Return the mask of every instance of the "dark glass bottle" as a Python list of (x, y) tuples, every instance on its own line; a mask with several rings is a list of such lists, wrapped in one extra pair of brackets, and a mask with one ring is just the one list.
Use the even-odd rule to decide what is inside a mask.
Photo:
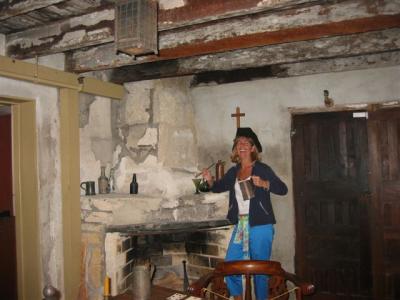
[(137, 194), (138, 192), (138, 184), (136, 179), (136, 175), (137, 174), (133, 173), (132, 182), (130, 184), (130, 194)]

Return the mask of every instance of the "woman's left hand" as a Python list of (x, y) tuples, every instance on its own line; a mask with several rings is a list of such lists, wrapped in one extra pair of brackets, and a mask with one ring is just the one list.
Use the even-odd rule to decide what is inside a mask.
[(262, 179), (258, 176), (252, 176), (252, 180), (254, 185), (258, 187), (260, 187), (268, 190), (270, 186), (270, 182), (268, 180), (264, 180)]

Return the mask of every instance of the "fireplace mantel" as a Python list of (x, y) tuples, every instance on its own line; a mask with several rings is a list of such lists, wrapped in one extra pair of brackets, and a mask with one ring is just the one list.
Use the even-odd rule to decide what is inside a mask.
[(225, 220), (228, 207), (228, 197), (227, 193), (216, 194), (210, 193), (185, 195), (175, 199), (171, 199), (161, 196), (136, 195), (118, 194), (101, 194), (93, 196), (81, 196), (81, 215), (82, 223), (93, 224), (102, 224), (107, 226), (108, 230), (120, 226), (121, 230), (131, 227), (133, 230), (137, 224), (151, 224), (149, 228), (165, 225), (167, 227), (174, 223), (199, 223), (200, 228), (210, 221), (217, 221), (221, 222)]

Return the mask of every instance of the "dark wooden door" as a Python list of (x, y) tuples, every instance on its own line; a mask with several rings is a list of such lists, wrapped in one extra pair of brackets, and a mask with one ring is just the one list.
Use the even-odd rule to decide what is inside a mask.
[(11, 128), (11, 115), (2, 115), (0, 118), (0, 299), (17, 300), (16, 257), (15, 221), (13, 213), (12, 187), (12, 183)]
[(400, 109), (392, 109), (388, 110), (381, 110), (370, 113), (368, 122), (370, 171), (371, 203), (371, 231), (372, 245), (374, 296), (375, 299), (400, 299)]
[(292, 143), (295, 205), (296, 221), (296, 271), (299, 275), (312, 281), (317, 286), (317, 292), (313, 299), (368, 299), (371, 295), (371, 260), (369, 246), (368, 202), (369, 197), (368, 174), (368, 153), (367, 122), (366, 118), (353, 118), (353, 112), (337, 112), (335, 113), (322, 113), (294, 116), (293, 120)]

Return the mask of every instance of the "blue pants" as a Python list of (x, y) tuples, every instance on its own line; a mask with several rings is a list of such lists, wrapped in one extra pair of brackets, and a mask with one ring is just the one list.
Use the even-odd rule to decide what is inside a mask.
[[(269, 260), (271, 255), (272, 243), (274, 235), (274, 228), (273, 224), (269, 224), (265, 225), (261, 225), (249, 227), (249, 249), (250, 259), (257, 260)], [(228, 261), (243, 260), (243, 249), (242, 244), (235, 243), (233, 242), (237, 231), (237, 224), (234, 228), (228, 248), (225, 260)], [(268, 283), (266, 275), (257, 275), (254, 280), (256, 297), (257, 300), (266, 300), (268, 296)], [(225, 279), (226, 283), (231, 296), (237, 296), (242, 295), (242, 275), (226, 276)]]

